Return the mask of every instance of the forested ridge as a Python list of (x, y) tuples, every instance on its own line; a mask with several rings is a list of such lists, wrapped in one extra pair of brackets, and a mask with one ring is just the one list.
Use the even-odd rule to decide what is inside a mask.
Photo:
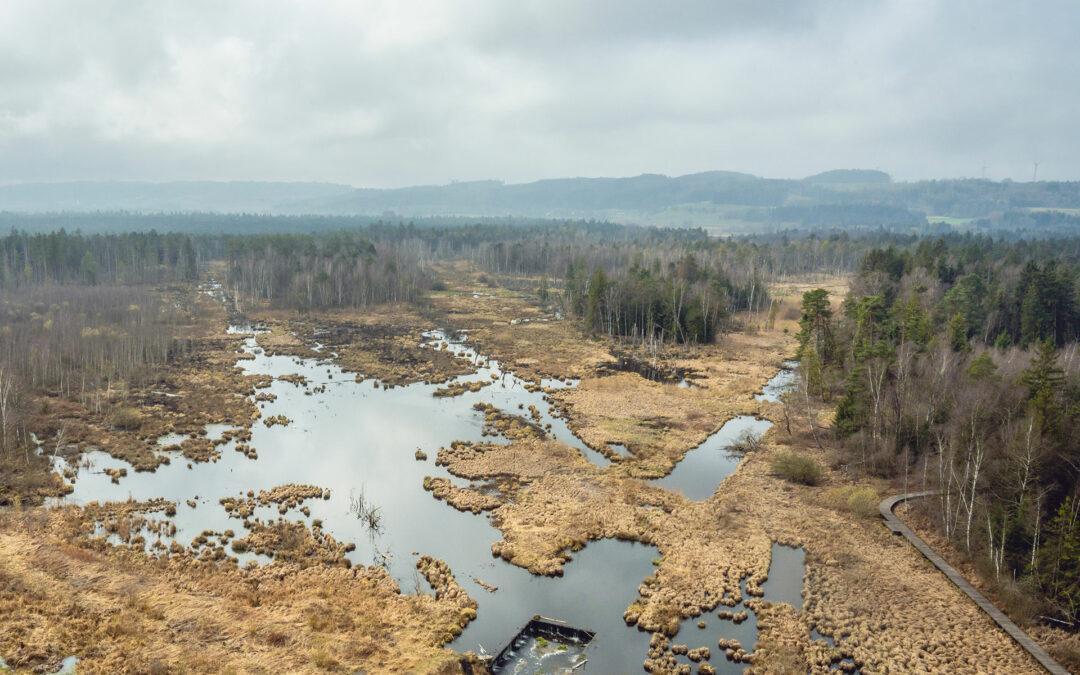
[[(518, 184), (487, 180), (383, 189), (374, 189), (319, 183), (197, 182), (182, 183), (100, 182), (0, 185), (0, 211), (45, 213), (56, 220), (59, 211), (122, 211), (170, 216), (196, 208), (257, 218), (267, 213), (277, 214), (382, 217), (389, 211), (413, 217), (431, 216), (598, 217), (614, 212), (649, 212), (698, 204), (762, 209), (757, 219), (768, 222), (771, 209), (794, 208), (786, 215), (813, 219), (815, 212), (801, 210), (804, 206), (826, 216), (832, 209), (843, 221), (828, 217), (827, 226), (872, 226), (892, 221), (906, 225), (924, 223), (926, 214), (967, 218), (985, 218), (1001, 212), (1037, 208), (1080, 208), (1080, 183), (1060, 181), (1015, 182), (980, 179), (952, 179), (896, 182), (880, 171), (839, 170), (799, 179), (777, 179), (730, 171), (709, 171), (679, 176), (648, 174), (627, 177), (557, 178)], [(53, 227), (72, 227), (59, 221)]]
[(836, 406), (835, 432), (841, 442), (845, 459), (855, 470), (903, 481), (906, 486), (941, 490), (925, 507), (936, 526), (982, 569), (1017, 611), (1029, 615), (1046, 614), (1074, 624), (1080, 616), (1080, 449), (1075, 440), (1080, 432), (1080, 295), (1080, 240), (1004, 243), (985, 237), (927, 240), (905, 248), (879, 248), (866, 254), (840, 311), (835, 313), (824, 290), (804, 295), (799, 339), (803, 385), (808, 393)]

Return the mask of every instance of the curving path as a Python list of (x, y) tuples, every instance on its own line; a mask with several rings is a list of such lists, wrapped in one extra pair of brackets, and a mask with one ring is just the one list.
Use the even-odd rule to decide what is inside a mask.
[(887, 498), (880, 503), (879, 510), (885, 521), (886, 526), (895, 534), (902, 535), (947, 577), (953, 583), (967, 595), (1022, 647), (1032, 655), (1042, 666), (1055, 675), (1069, 675), (1069, 671), (1056, 662), (1049, 654), (1000, 610), (966, 580), (959, 572), (934, 551), (893, 513), (895, 506), (902, 501), (936, 494), (936, 491), (924, 491), (897, 495)]

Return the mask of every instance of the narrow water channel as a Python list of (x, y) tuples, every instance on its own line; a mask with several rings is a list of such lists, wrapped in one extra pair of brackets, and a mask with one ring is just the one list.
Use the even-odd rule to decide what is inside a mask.
[[(750, 416), (737, 416), (729, 421), (697, 447), (689, 451), (668, 476), (657, 480), (656, 484), (669, 490), (680, 492), (689, 499), (696, 501), (706, 499), (713, 495), (721, 482), (736, 469), (742, 458), (740, 454), (732, 451), (733, 446), (748, 438), (759, 438), (773, 425), (770, 421)], [(772, 402), (779, 401), (782, 394), (792, 388), (797, 378), (798, 361), (785, 361), (782, 368), (766, 383), (761, 393), (754, 396), (756, 400)]]
[(775, 602), (782, 602), (790, 605), (797, 610), (801, 610), (803, 599), (802, 594), (805, 570), (805, 551), (800, 547), (793, 547), (774, 543), (771, 552), (771, 561), (767, 580), (763, 585), (766, 599)]
[(713, 495), (721, 482), (737, 468), (742, 457), (731, 451), (732, 446), (748, 434), (758, 438), (773, 425), (770, 421), (748, 416), (739, 416), (730, 420), (697, 447), (689, 451), (668, 475), (655, 481), (657, 485), (674, 492), (680, 492), (689, 499), (696, 501), (709, 498)]
[(776, 402), (780, 400), (780, 396), (794, 385), (798, 376), (796, 369), (800, 362), (793, 360), (789, 360), (784, 362), (782, 367), (777, 374), (770, 379), (763, 388), (762, 392), (755, 395), (755, 399), (761, 401)]

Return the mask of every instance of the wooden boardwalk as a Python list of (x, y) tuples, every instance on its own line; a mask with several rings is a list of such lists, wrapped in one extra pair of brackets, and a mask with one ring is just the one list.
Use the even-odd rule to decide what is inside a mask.
[(933, 491), (925, 491), (902, 494), (890, 497), (882, 501), (879, 508), (887, 527), (895, 534), (902, 535), (948, 578), (954, 584), (968, 596), (1022, 647), (1034, 657), (1046, 670), (1055, 675), (1069, 675), (1069, 671), (1056, 662), (1046, 651), (964, 578), (960, 573), (933, 550), (894, 514), (893, 510), (898, 503), (906, 500), (937, 494)]

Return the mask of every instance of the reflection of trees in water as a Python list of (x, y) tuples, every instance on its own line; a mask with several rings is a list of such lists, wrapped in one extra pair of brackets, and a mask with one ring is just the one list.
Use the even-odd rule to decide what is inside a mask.
[(378, 542), (384, 533), (381, 508), (366, 497), (364, 486), (362, 484), (359, 489), (350, 490), (349, 501), (349, 512), (365, 527), (371, 548), (373, 565), (382, 567), (389, 571), (393, 560), (393, 553), (389, 546), (384, 549), (379, 548)]
[(361, 485), (358, 493), (354, 490), (350, 490), (349, 502), (350, 500), (349, 510), (367, 529), (370, 535), (374, 536), (381, 533), (381, 508), (366, 498), (364, 487)]
[(371, 538), (372, 548), (372, 558), (374, 566), (382, 567), (388, 571), (389, 571), (394, 558), (392, 550), (388, 547), (384, 550), (380, 550), (375, 544), (374, 534)]

